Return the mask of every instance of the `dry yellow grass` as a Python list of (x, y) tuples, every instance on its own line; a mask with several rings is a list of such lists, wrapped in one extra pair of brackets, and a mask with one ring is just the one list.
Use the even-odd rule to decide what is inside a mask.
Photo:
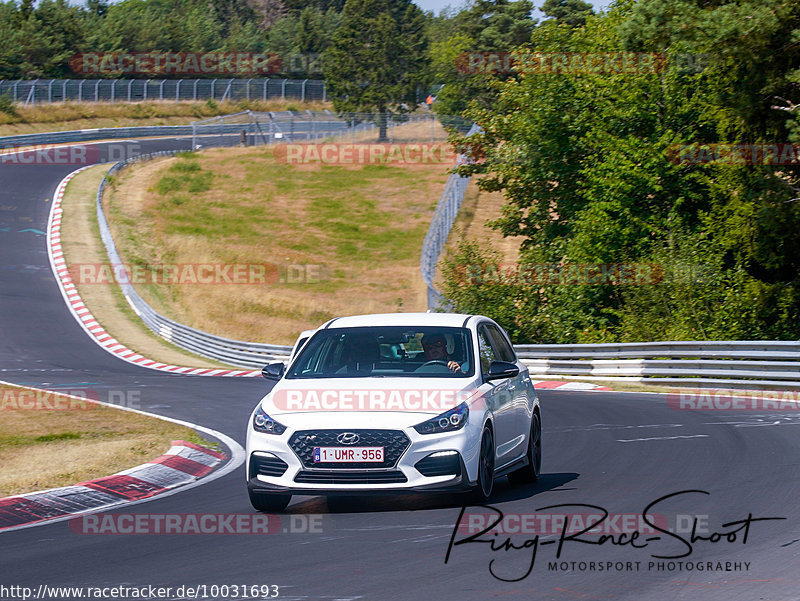
[(157, 310), (181, 322), (211, 333), (244, 340), (290, 344), (301, 330), (315, 327), (332, 316), (363, 313), (426, 310), (425, 289), (419, 273), (419, 250), (451, 165), (401, 166), (373, 165), (290, 165), (274, 160), (272, 147), (207, 150), (192, 158), (171, 159), (156, 166), (135, 167), (123, 173), (117, 186), (104, 200), (117, 244), (125, 261), (144, 265), (223, 264), (274, 264), (282, 274), (291, 266), (317, 266), (322, 277), (317, 281), (243, 285), (157, 284), (137, 286), (137, 290)]
[(73, 484), (118, 472), (158, 457), (166, 451), (173, 440), (188, 440), (202, 444), (206, 442), (191, 429), (158, 419), (130, 412), (54, 395), (46, 397), (15, 387), (0, 386), (0, 478), (0, 497)]
[[(479, 190), (476, 178), (472, 178), (467, 188), (461, 208), (442, 255), (456, 249), (460, 240), (468, 240), (476, 242), (483, 247), (490, 247), (498, 252), (501, 262), (505, 264), (515, 264), (519, 258), (522, 237), (503, 237), (500, 232), (490, 227), (487, 223), (500, 217), (502, 208), (506, 201), (502, 192), (487, 192)], [(437, 284), (441, 285), (441, 271), (437, 270)]]
[(247, 109), (255, 111), (307, 110), (318, 111), (331, 108), (330, 103), (271, 100), (244, 102), (218, 102), (216, 109), (203, 102), (162, 102), (154, 101), (130, 103), (79, 103), (75, 102), (44, 104), (28, 107), (16, 106), (17, 117), (0, 111), (0, 136), (80, 129), (156, 125), (179, 125), (219, 115), (234, 113)]
[[(83, 284), (80, 278), (73, 278), (83, 301), (104, 329), (122, 343), (146, 357), (163, 363), (200, 367), (219, 367), (223, 364), (186, 352), (157, 337), (133, 312), (116, 284)], [(68, 185), (61, 204), (64, 210), (61, 232), (65, 259), (74, 273), (81, 264), (97, 265), (108, 263), (108, 257), (99, 235), (95, 207), (97, 189), (109, 165), (99, 165), (78, 174)], [(157, 168), (157, 161), (143, 165), (143, 172)]]

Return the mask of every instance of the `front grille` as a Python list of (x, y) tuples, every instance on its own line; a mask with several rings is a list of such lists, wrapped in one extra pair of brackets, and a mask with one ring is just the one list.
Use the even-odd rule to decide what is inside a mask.
[(295, 478), (295, 482), (300, 483), (329, 484), (373, 484), (404, 483), (408, 480), (401, 471), (377, 472), (372, 472), (360, 471), (356, 472), (334, 471), (316, 472), (300, 471)]
[(255, 454), (251, 456), (250, 469), (250, 479), (259, 475), (275, 477), (280, 477), (286, 472), (288, 465), (282, 460), (277, 457), (271, 456), (260, 456)]
[(458, 475), (461, 471), (460, 455), (454, 454), (435, 456), (429, 455), (415, 464), (415, 468), (424, 476), (429, 477), (447, 475)]
[[(306, 468), (352, 469), (365, 468), (390, 468), (395, 467), (399, 459), (411, 443), (403, 431), (395, 430), (359, 429), (348, 430), (339, 429), (335, 430), (315, 430), (299, 431), (292, 435), (289, 441), (289, 446), (295, 453)], [(346, 448), (347, 446), (370, 447), (384, 447), (384, 462), (357, 462), (337, 463), (327, 462), (313, 463), (313, 447), (341, 447)], [(359, 441), (353, 445), (343, 445), (336, 440), (337, 436), (345, 432), (354, 433), (359, 436)]]

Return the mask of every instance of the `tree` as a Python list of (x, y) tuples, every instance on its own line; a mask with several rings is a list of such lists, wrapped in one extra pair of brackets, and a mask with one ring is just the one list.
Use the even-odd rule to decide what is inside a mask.
[(573, 28), (584, 26), (588, 16), (593, 14), (593, 9), (591, 4), (582, 0), (545, 0), (541, 10), (547, 15)]
[[(434, 82), (445, 84), (437, 93), (437, 103), (433, 106), (439, 115), (461, 115), (473, 100), (485, 108), (494, 104), (496, 93), (491, 82), (506, 80), (514, 75), (509, 71), (486, 71), (480, 67), (481, 59), (495, 53), (502, 56), (522, 45), (529, 43), (536, 23), (531, 16), (533, 5), (529, 0), (476, 0), (465, 10), (452, 17), (452, 32), (433, 41), (430, 51)], [(436, 30), (445, 30), (442, 23), (436, 23)], [(473, 69), (473, 63), (479, 65)]]
[[(535, 30), (530, 44), (539, 54), (556, 56), (571, 69), (526, 73), (498, 84), (497, 102), (487, 107), (474, 106), (468, 113), (483, 129), (483, 133), (459, 140), (477, 161), (459, 169), (479, 176), (482, 189), (504, 192), (508, 201), (495, 225), (506, 236), (524, 236), (522, 264), (566, 266), (637, 264), (652, 277), (638, 285), (504, 282), (494, 293), (451, 286), (459, 300), (476, 312), (476, 302), (494, 303), (481, 312), (508, 314), (508, 298), (516, 299), (517, 312), (511, 320), (541, 342), (582, 342), (660, 339), (798, 339), (800, 332), (800, 169), (797, 164), (751, 164), (731, 155), (716, 162), (684, 162), (673, 160), (672, 148), (690, 145), (744, 144), (767, 145), (785, 143), (798, 135), (797, 112), (800, 65), (800, 5), (779, 0), (644, 0), (622, 1), (605, 15), (589, 15), (584, 27), (565, 27), (556, 20), (546, 21)], [(620, 50), (640, 52), (627, 56), (650, 58), (637, 69), (583, 69), (583, 53), (620, 54)]]
[(379, 141), (386, 141), (388, 111), (392, 110), (403, 111), (416, 105), (416, 90), (423, 82), (426, 65), (426, 40), (424, 34), (424, 13), (409, 0), (347, 0), (342, 13), (342, 20), (323, 56), (323, 69), (334, 106), (339, 113), (376, 112), (379, 129)]
[(260, 18), (259, 27), (261, 31), (267, 30), (275, 24), (279, 19), (283, 17), (286, 11), (284, 4), (282, 0), (249, 0), (248, 4), (258, 16)]

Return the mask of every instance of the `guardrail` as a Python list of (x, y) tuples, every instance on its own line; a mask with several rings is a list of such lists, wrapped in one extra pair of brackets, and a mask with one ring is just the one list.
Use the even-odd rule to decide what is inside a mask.
[(670, 342), (560, 345), (520, 345), (515, 347), (521, 360), (527, 365), (533, 377), (639, 382), (687, 387), (704, 387), (785, 389), (800, 388), (800, 342), (786, 341), (709, 341), (691, 342), (676, 341)]
[(32, 134), (24, 134), (0, 137), (0, 149), (11, 149), (19, 147), (93, 141), (111, 139), (122, 139), (152, 137), (179, 137), (177, 136), (236, 134), (240, 132), (242, 126), (235, 124), (218, 124), (195, 126), (191, 125), (161, 126), (145, 126), (75, 130), (59, 132), (47, 132)]

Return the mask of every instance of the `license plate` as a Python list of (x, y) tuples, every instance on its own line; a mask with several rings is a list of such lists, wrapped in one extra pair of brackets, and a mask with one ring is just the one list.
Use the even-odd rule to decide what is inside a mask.
[(384, 462), (384, 447), (314, 447), (313, 454), (315, 463), (358, 462)]

